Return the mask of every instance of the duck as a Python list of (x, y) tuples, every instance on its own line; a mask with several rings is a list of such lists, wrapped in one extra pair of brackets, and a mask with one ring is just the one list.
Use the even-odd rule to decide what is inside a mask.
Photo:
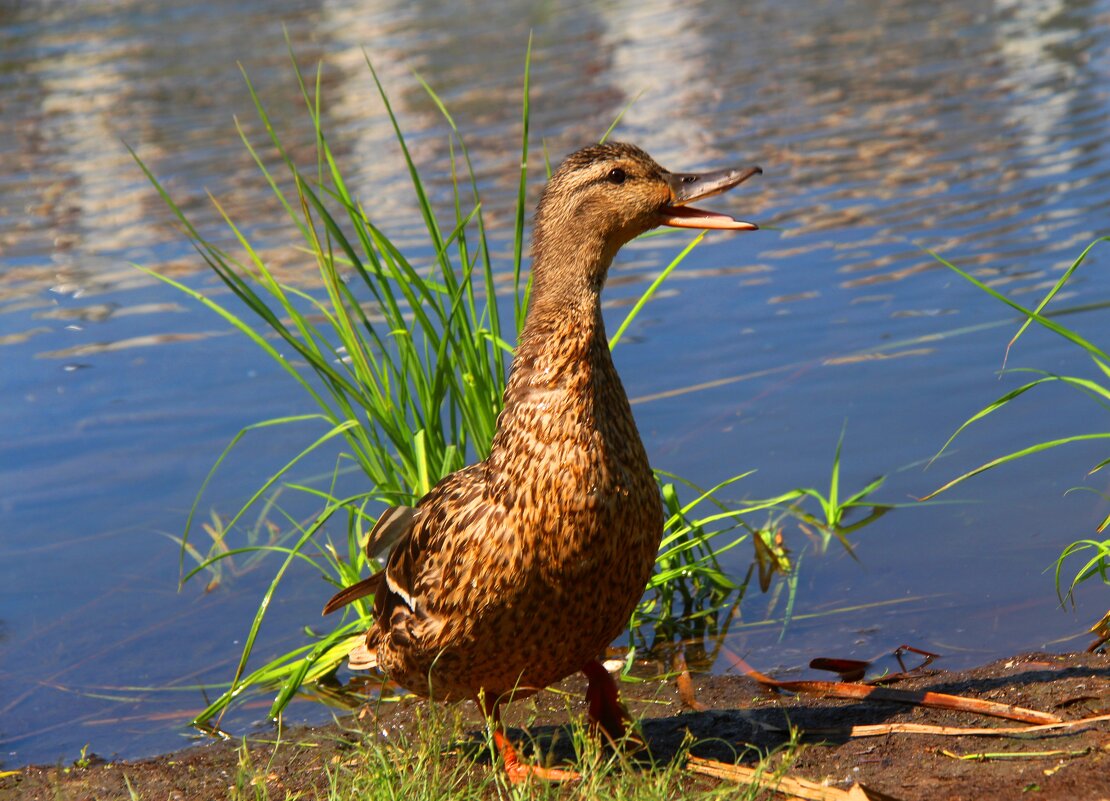
[(729, 190), (762, 171), (754, 166), (690, 173), (669, 172), (635, 144), (612, 142), (582, 147), (565, 158), (544, 187), (533, 224), (530, 303), (513, 359), (488, 457), (444, 477), (413, 505), (388, 508), (373, 526), (364, 549), (371, 560), (384, 554), (384, 568), (336, 594), (324, 607), (324, 615), (372, 594), (372, 625), (347, 659), (352, 670), (377, 669), (414, 694), (441, 702), (475, 700), (486, 719), (503, 768), (513, 783), (535, 778), (557, 782), (579, 777), (574, 771), (535, 765), (523, 760), (506, 735), (499, 715), (503, 704), (527, 697), (581, 670), (588, 679), (586, 696), (590, 729), (616, 743), (633, 734), (632, 720), (619, 698), (617, 684), (598, 657), (624, 630), (650, 579), (665, 519), (659, 491), (607, 341), (600, 298), (614, 255), (627, 243), (657, 226), (753, 232), (758, 225), (688, 205)]

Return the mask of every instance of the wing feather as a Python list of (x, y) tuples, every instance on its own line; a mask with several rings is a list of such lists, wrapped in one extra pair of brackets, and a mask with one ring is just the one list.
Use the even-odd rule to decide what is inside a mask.
[[(416, 512), (415, 507), (403, 506), (395, 506), (388, 509), (380, 515), (368, 536), (365, 552), (369, 559), (375, 558), (381, 553), (392, 548), (411, 533)], [(359, 599), (379, 593), (385, 576), (385, 571), (378, 571), (370, 576), (336, 593), (325, 605), (322, 614), (327, 615)]]
[(370, 576), (336, 593), (327, 603), (323, 609), (322, 615), (327, 615), (363, 597), (377, 594), (384, 577), (384, 571), (378, 571)]
[(417, 508), (408, 506), (395, 506), (388, 509), (379, 517), (369, 535), (365, 548), (367, 558), (375, 558), (381, 554), (392, 549), (400, 540), (411, 532)]

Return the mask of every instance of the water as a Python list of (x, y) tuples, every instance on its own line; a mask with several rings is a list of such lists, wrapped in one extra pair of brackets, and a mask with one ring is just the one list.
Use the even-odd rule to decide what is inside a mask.
[[(436, 86), (468, 140), (506, 264), (515, 187), (522, 66), (528, 31), (534, 31), (532, 134), (555, 158), (596, 137), (634, 99), (617, 132), (676, 170), (758, 162), (766, 174), (711, 205), (779, 229), (748, 236), (712, 235), (652, 303), (616, 356), (654, 464), (703, 484), (758, 467), (734, 498), (827, 484), (836, 442), (846, 425), (842, 485), (851, 489), (888, 474), (880, 499), (907, 505), (963, 470), (1029, 442), (1097, 429), (1105, 413), (1078, 394), (1048, 387), (966, 433), (950, 457), (922, 468), (962, 420), (1016, 383), (995, 376), (1015, 323), (1006, 309), (933, 262), (919, 247), (935, 248), (1022, 301), (1034, 304), (1091, 238), (1110, 232), (1110, 2), (756, 3), (742, 11), (714, 2), (510, 3), (283, 3), (11, 3), (0, 5), (0, 474), (0, 764), (73, 759), (87, 742), (102, 756), (151, 754), (187, 743), (180, 724), (206, 703), (196, 684), (228, 680), (270, 568), (230, 576), (209, 593), (199, 580), (177, 592), (177, 544), (186, 511), (215, 456), (240, 428), (259, 419), (309, 410), (299, 390), (218, 318), (130, 266), (135, 261), (224, 297), (126, 151), (133, 146), (208, 235), (221, 231), (207, 191), (295, 278), (311, 267), (286, 248), (291, 235), (236, 135), (233, 113), (256, 144), (263, 140), (236, 62), (244, 64), (292, 151), (309, 159), (313, 140), (288, 63), (282, 28), (309, 70), (322, 58), (326, 124), (351, 183), (381, 226), (399, 239), (417, 244), (419, 227), (401, 163), (364, 62), (363, 47), (374, 62), (440, 200), (447, 196), (446, 124), (410, 72)], [(1108, 509), (1095, 493), (1063, 494), (1078, 484), (1106, 491), (1106, 478), (1084, 473), (1105, 455), (1095, 447), (1070, 447), (985, 474), (951, 496), (967, 503), (898, 509), (856, 536), (857, 563), (835, 548), (823, 558), (804, 552), (793, 626), (740, 633), (730, 643), (761, 669), (796, 669), (816, 655), (871, 657), (905, 643), (944, 653), (944, 665), (962, 667), (1031, 647), (1074, 648), (1106, 604), (1098, 586), (1084, 588), (1076, 613), (1057, 610), (1047, 568), (1065, 543), (1091, 534)], [(252, 438), (214, 484), (201, 509), (229, 512), (314, 434), (290, 429)], [(305, 572), (276, 596), (258, 653), (286, 651), (316, 617), (330, 589)], [(611, 326), (685, 240), (677, 235), (625, 249), (607, 291)], [(1090, 375), (1088, 364), (1056, 338), (1029, 331), (1010, 364)], [(1058, 304), (1104, 303), (1110, 296), (1106, 246), (1094, 253)], [(1105, 345), (1106, 310), (1068, 316), (1066, 323)], [(239, 710), (232, 727), (244, 732), (266, 705)], [(769, 599), (753, 593), (744, 620), (759, 621)], [(293, 709), (304, 720), (328, 715), (307, 703)], [(788, 528), (788, 545), (802, 553), (806, 536)]]

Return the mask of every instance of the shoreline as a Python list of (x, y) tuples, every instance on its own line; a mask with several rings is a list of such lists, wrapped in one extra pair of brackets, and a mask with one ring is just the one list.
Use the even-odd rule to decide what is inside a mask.
[[(969, 713), (886, 702), (846, 701), (810, 696), (771, 694), (747, 676), (694, 676), (695, 712), (679, 691), (675, 679), (621, 684), (622, 695), (637, 718), (656, 764), (665, 764), (683, 752), (684, 738), (693, 736), (692, 754), (721, 761), (754, 764), (748, 744), (768, 753), (788, 742), (790, 725), (821, 735), (807, 737), (786, 774), (846, 789), (854, 780), (898, 800), (947, 799), (1110, 798), (1110, 720), (1035, 736), (950, 736), (898, 733), (867, 737), (848, 736), (848, 726), (908, 723), (953, 727), (1003, 728), (1014, 723)], [(408, 699), (325, 726), (290, 728), (280, 738), (262, 737), (193, 746), (154, 758), (92, 763), (85, 767), (29, 765), (0, 780), (0, 799), (207, 799), (233, 797), (239, 784), (264, 782), (269, 798), (326, 795), (329, 771), (358, 770), (358, 743), (417, 738), (429, 714), (429, 702)], [(1110, 655), (1080, 653), (1055, 654), (1033, 653), (1002, 659), (968, 671), (922, 670), (892, 685), (902, 690), (942, 692), (1041, 710), (1071, 721), (1110, 712)], [(525, 701), (509, 705), (505, 721), (514, 742), (526, 738), (521, 726), (558, 760), (574, 756), (566, 731), (569, 718), (582, 716), (584, 681), (576, 676)], [(450, 744), (446, 759), (476, 779), (485, 779), (493, 768), (482, 751), (482, 723), (472, 703), (436, 708), (457, 710), (464, 738)], [(691, 790), (723, 781), (689, 774)], [(965, 759), (959, 755), (1008, 752), (1012, 758)]]

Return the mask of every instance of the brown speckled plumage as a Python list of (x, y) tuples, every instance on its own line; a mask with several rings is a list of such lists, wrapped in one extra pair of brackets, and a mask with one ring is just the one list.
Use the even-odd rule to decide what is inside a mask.
[(636, 147), (616, 143), (585, 148), (566, 158), (545, 189), (535, 221), (532, 300), (504, 396), (504, 405), (488, 458), (445, 477), (411, 509), (399, 506), (383, 515), (367, 549), (373, 551), (394, 543), (384, 572), (337, 596), (328, 610), (375, 590), (374, 625), (352, 657), (352, 666), (378, 665), (403, 687), (438, 700), (523, 697), (564, 678), (594, 660), (623, 629), (650, 576), (662, 532), (663, 514), (658, 490), (610, 352), (600, 310), (600, 294), (612, 258), (624, 243), (659, 224), (687, 200), (720, 190), (683, 195), (679, 180)]

